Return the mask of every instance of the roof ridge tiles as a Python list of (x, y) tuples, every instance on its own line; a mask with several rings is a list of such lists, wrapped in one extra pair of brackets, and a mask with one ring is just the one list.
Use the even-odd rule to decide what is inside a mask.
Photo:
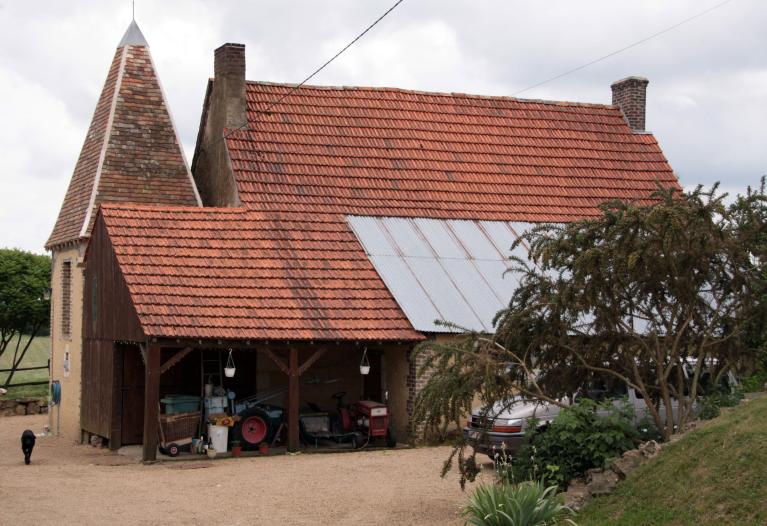
[(535, 103), (568, 106), (599, 108), (614, 108), (611, 104), (597, 103), (588, 103), (573, 101), (561, 101), (542, 99), (522, 98), (505, 95), (493, 95), (471, 94), (459, 92), (445, 92), (420, 90), (383, 86), (376, 86), (320, 85), (272, 82), (268, 81), (258, 81), (246, 80), (246, 85), (258, 85), (278, 87), (292, 89), (303, 89), (329, 91), (352, 91), (389, 92), (444, 97), (454, 97), (484, 100), (505, 100), (526, 103)]

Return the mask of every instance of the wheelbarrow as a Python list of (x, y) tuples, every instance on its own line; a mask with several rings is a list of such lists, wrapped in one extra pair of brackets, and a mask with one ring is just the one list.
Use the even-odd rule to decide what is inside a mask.
[(175, 457), (179, 454), (181, 447), (192, 443), (192, 440), (196, 435), (201, 416), (200, 410), (194, 412), (190, 412), (171, 414), (160, 414), (159, 418), (160, 452), (171, 457)]

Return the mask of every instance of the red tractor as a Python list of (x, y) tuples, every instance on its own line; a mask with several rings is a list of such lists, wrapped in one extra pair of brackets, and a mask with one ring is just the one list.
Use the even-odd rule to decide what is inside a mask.
[(396, 447), (396, 439), (390, 421), (389, 407), (383, 403), (366, 400), (362, 400), (346, 406), (342, 403), (345, 392), (340, 392), (333, 395), (336, 400), (340, 422), (343, 432), (356, 433), (362, 436), (365, 442), (357, 447), (363, 447), (372, 441), (384, 439), (387, 447)]

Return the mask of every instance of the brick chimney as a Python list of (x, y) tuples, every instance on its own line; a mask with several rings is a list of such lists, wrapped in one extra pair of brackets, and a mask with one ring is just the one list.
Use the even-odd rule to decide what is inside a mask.
[(620, 108), (631, 129), (636, 132), (645, 132), (646, 98), (646, 89), (649, 82), (646, 78), (636, 76), (632, 76), (615, 82), (611, 85), (612, 93), (612, 105)]
[(245, 48), (244, 44), (226, 43), (214, 51), (214, 68), (215, 82), (220, 88), (219, 94), (225, 110), (224, 127), (229, 128), (237, 128), (246, 125), (245, 65)]
[(216, 49), (214, 53), (214, 77), (209, 82), (203, 114), (203, 122), (198, 134), (197, 145), (192, 163), (192, 172), (204, 206), (232, 207), (240, 205), (239, 192), (232, 170), (228, 150), (224, 139), (226, 134), (247, 126), (245, 46), (241, 44), (227, 43)]

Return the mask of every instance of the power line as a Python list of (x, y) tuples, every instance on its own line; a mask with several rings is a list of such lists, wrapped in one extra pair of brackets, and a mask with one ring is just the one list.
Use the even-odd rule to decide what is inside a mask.
[[(256, 114), (268, 114), (269, 110), (280, 103), (289, 96), (305, 84), (352, 46), (403, 2), (405, 0), (399, 0), (387, 10), (377, 19), (338, 52), (298, 84), (293, 87), (292, 89), (262, 110), (256, 110)], [(230, 131), (224, 135), (223, 139), (225, 139), (235, 132), (247, 127), (250, 123), (246, 123)]]
[(654, 38), (671, 31), (687, 23), (705, 15), (733, 1), (734, 0), (725, 0), (709, 8), (679, 22), (673, 25), (667, 27), (651, 35), (612, 52), (579, 66), (525, 88), (512, 94), (514, 96), (561, 78), (583, 69), (611, 57), (644, 43)]

